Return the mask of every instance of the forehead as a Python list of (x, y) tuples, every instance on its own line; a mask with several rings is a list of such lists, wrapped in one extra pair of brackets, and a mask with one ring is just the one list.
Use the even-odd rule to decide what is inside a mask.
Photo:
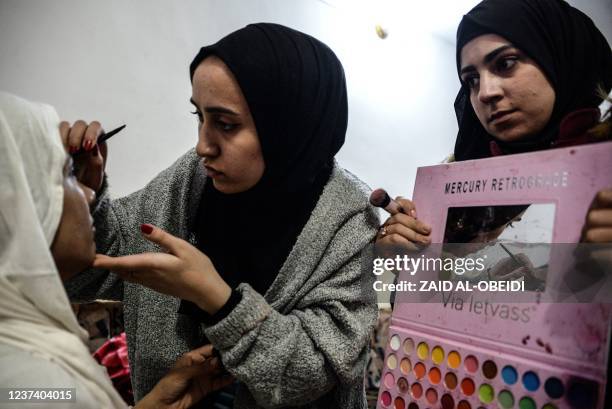
[(512, 45), (512, 43), (503, 37), (496, 34), (484, 34), (473, 39), (464, 45), (461, 51), (461, 68), (471, 65), (476, 66), (483, 63), (485, 56), (500, 47), (505, 46)]
[(224, 62), (216, 56), (210, 56), (203, 60), (195, 70), (192, 83), (192, 98), (198, 105), (219, 104), (228, 104), (236, 106), (240, 106), (243, 101), (242, 92), (233, 74)]

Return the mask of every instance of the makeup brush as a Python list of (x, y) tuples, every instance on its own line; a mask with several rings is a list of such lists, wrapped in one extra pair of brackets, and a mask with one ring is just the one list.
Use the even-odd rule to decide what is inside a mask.
[(403, 212), (403, 209), (399, 203), (392, 199), (390, 197), (384, 189), (380, 188), (373, 191), (370, 196), (369, 201), (373, 206), (382, 208), (388, 212), (392, 215), (398, 213)]

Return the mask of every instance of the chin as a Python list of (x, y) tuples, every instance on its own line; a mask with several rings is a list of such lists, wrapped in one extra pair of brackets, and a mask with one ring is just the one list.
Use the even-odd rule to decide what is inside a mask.
[(226, 194), (234, 194), (243, 192), (249, 189), (251, 188), (249, 187), (245, 188), (241, 186), (238, 186), (229, 184), (221, 183), (213, 179), (213, 186), (220, 192)]
[(96, 248), (94, 243), (87, 249), (84, 249), (80, 255), (75, 259), (74, 263), (74, 267), (73, 271), (77, 274), (92, 267), (96, 254)]
[(541, 131), (543, 127), (535, 129), (532, 127), (527, 127), (519, 125), (518, 126), (510, 127), (503, 129), (488, 129), (489, 134), (493, 136), (498, 140), (504, 142), (515, 142), (520, 141), (527, 140), (536, 135)]

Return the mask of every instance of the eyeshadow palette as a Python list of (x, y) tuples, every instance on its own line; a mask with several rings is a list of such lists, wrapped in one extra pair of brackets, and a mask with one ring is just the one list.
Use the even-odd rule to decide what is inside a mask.
[[(507, 236), (530, 243), (546, 243), (549, 253), (545, 261), (530, 260), (547, 266), (541, 283), (532, 279), (535, 290), (529, 290), (521, 302), (508, 298), (487, 299), (490, 295), (458, 294), (441, 291), (433, 296), (422, 297), (423, 302), (415, 302), (414, 294), (396, 292), (377, 405), (379, 409), (418, 409), (422, 408), (465, 409), (495, 408), (510, 409), (571, 409), (592, 408), (603, 409), (612, 313), (612, 302), (540, 302), (540, 295), (545, 299), (562, 283), (568, 250), (562, 243), (578, 243), (589, 205), (598, 190), (612, 186), (612, 142), (419, 168), (413, 196), (420, 219), (432, 225), (432, 243), (451, 243), (447, 236), (485, 238), (495, 245)], [(504, 217), (513, 224), (531, 214), (522, 235), (508, 228), (491, 239), (491, 229), (482, 234), (478, 231), (462, 232), (452, 231), (451, 215), (457, 218), (457, 227), (476, 220), (482, 208), (491, 221)], [(516, 247), (491, 245), (504, 257), (516, 258)], [(409, 281), (413, 278), (406, 272), (400, 272), (396, 281)]]
[(568, 371), (552, 365), (535, 365), (532, 361), (482, 348), (475, 348), (463, 343), (453, 342), (416, 331), (411, 331), (392, 325), (389, 333), (390, 337), (386, 352), (378, 407), (398, 409), (436, 408), (449, 409), (467, 409), (487, 407), (530, 409), (553, 409), (568, 406), (578, 408), (593, 408), (597, 406), (601, 393), (599, 380), (586, 378), (578, 371)]

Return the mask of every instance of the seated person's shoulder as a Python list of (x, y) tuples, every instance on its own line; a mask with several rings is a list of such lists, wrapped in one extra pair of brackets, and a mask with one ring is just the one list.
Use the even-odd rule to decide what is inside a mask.
[[(76, 394), (76, 402), (53, 403), (52, 408), (79, 408), (88, 409), (97, 407), (95, 400), (85, 388), (63, 368), (58, 364), (37, 354), (8, 345), (0, 344), (0, 379), (0, 388), (14, 388), (18, 390), (22, 388), (75, 388)], [(40, 402), (27, 403), (18, 401), (14, 405), (4, 402), (1, 407), (6, 408), (14, 407), (21, 409), (42, 407)]]

